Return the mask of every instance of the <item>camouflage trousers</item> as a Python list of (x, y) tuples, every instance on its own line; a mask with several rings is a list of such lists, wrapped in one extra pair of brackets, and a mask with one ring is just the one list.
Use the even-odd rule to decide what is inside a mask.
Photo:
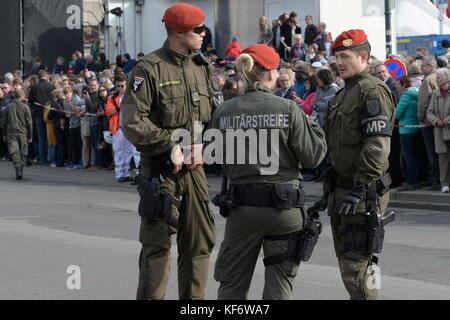
[(25, 160), (28, 151), (27, 136), (26, 134), (8, 134), (7, 138), (8, 150), (12, 158), (13, 167), (18, 168), (25, 165)]
[[(351, 190), (337, 188), (330, 196), (328, 202), (328, 213), (331, 219), (331, 225), (336, 255), (338, 259), (341, 275), (344, 285), (348, 292), (351, 300), (376, 300), (378, 295), (378, 290), (373, 284), (372, 280), (374, 276), (372, 272), (373, 256), (370, 254), (349, 250), (342, 250), (345, 243), (349, 241), (350, 234), (341, 235), (339, 231), (343, 226), (351, 224), (364, 226), (367, 225), (366, 208), (366, 202), (360, 204), (355, 215), (345, 215), (339, 216), (334, 213), (337, 205), (342, 198), (348, 194)], [(389, 193), (379, 199), (378, 211), (384, 215), (389, 199)], [(368, 236), (360, 233), (360, 236)]]
[[(142, 245), (139, 260), (139, 281), (137, 293), (137, 300), (147, 299), (158, 300), (164, 300), (169, 279), (171, 263), (170, 251), (171, 247), (171, 235), (177, 233), (178, 261), (178, 283), (179, 299), (184, 300), (190, 299), (195, 300), (204, 299), (208, 276), (210, 254), (215, 244), (215, 225), (213, 215), (209, 205), (208, 188), (203, 168), (193, 171), (188, 171), (184, 169), (176, 175), (169, 173), (164, 175), (164, 179), (160, 185), (161, 189), (165, 190), (177, 198), (182, 197), (180, 210), (173, 206), (171, 214), (179, 219), (177, 231), (164, 221), (148, 221), (145, 217), (141, 219), (139, 238)], [(149, 178), (151, 174), (149, 168), (141, 166), (140, 172), (144, 177)], [(143, 190), (138, 189), (141, 195)]]

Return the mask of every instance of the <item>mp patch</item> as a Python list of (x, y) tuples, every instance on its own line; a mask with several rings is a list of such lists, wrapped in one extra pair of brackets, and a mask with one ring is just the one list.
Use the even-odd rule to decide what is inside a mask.
[(364, 103), (361, 109), (360, 119), (361, 123), (361, 133), (362, 137), (366, 137), (375, 135), (379, 135), (392, 136), (392, 130), (393, 128), (390, 120), (380, 100), (376, 98), (371, 99), (367, 99)]
[(146, 80), (143, 77), (139, 76), (135, 76), (134, 78), (132, 90), (133, 92), (137, 92), (140, 88), (144, 82)]

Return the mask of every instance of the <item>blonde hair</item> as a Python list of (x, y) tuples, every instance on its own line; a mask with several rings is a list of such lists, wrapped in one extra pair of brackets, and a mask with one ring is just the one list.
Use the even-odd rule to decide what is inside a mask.
[(56, 89), (54, 89), (51, 93), (51, 97), (55, 99), (57, 99), (61, 98), (64, 94), (64, 90), (60, 88)]
[(281, 75), (288, 75), (289, 79), (291, 80), (295, 80), (295, 72), (293, 70), (286, 68), (282, 68), (284, 69), (281, 69), (279, 73), (281, 77)]
[(270, 71), (264, 68), (254, 61), (254, 59), (248, 54), (240, 54), (236, 62), (236, 67), (239, 73), (243, 74), (244, 78), (251, 84), (256, 85), (260, 83), (260, 81), (266, 78)]
[(420, 73), (422, 61), (420, 60), (415, 60), (414, 62), (410, 64), (409, 69), (409, 71), (411, 75), (419, 75)]

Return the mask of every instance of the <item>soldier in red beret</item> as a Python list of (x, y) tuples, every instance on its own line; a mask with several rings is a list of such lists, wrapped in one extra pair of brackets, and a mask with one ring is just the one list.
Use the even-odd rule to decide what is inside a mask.
[[(179, 298), (185, 300), (196, 300), (204, 298), (207, 283), (210, 254), (215, 243), (215, 229), (214, 220), (208, 204), (208, 187), (203, 169), (201, 134), (204, 126), (210, 121), (212, 98), (211, 75), (208, 63), (195, 51), (201, 48), (205, 31), (204, 21), (205, 13), (198, 7), (184, 3), (180, 3), (167, 8), (162, 20), (167, 31), (167, 40), (161, 48), (144, 57), (134, 68), (121, 105), (121, 127), (127, 139), (142, 153), (140, 174), (136, 180), (141, 198), (139, 205), (139, 213), (142, 217), (139, 239), (142, 245), (139, 261), (140, 270), (137, 299), (164, 299), (170, 273), (170, 261), (171, 235), (177, 233), (178, 255), (178, 284)], [(179, 128), (190, 133), (191, 140), (172, 137), (172, 133)]]
[(324, 188), (325, 194), (322, 200), (309, 209), (310, 212), (323, 210), (328, 206), (336, 253), (343, 281), (351, 299), (376, 299), (380, 281), (380, 270), (376, 264), (378, 259), (374, 254), (380, 252), (384, 234), (383, 223), (379, 216), (384, 215), (389, 199), (390, 176), (386, 173), (389, 166), (390, 143), (395, 115), (395, 99), (386, 84), (368, 73), (368, 61), (372, 50), (364, 30), (348, 30), (338, 36), (332, 45), (331, 49), (336, 58), (341, 77), (345, 80), (345, 87), (337, 93), (332, 102), (329, 110), (327, 138), (330, 166)]
[[(278, 97), (272, 92), (278, 77), (279, 56), (274, 49), (264, 44), (256, 44), (245, 49), (237, 59), (236, 66), (239, 72), (247, 81), (247, 89), (244, 94), (227, 101), (220, 106), (214, 114), (210, 127), (221, 133), (217, 141), (226, 141), (224, 148), (217, 146), (223, 156), (221, 160), (224, 176), (231, 181), (229, 188), (225, 188), (228, 180), (224, 180), (221, 194), (212, 201), (221, 207), (221, 214), (227, 218), (224, 238), (216, 261), (214, 277), (219, 283), (218, 300), (240, 300), (247, 299), (251, 281), (261, 248), (264, 250), (265, 282), (262, 296), (263, 300), (288, 300), (293, 298), (292, 293), (293, 283), (301, 261), (305, 261), (310, 257), (303, 252), (312, 252), (313, 240), (309, 242), (312, 246), (308, 249), (300, 244), (300, 239), (307, 234), (316, 241), (320, 230), (320, 222), (316, 219), (306, 219), (305, 197), (302, 189), (300, 168), (313, 168), (319, 165), (327, 152), (323, 130), (303, 112), (293, 101)], [(233, 145), (234, 139), (229, 138), (232, 133), (238, 141), (235, 154)], [(266, 151), (271, 154), (270, 160), (266, 158)], [(237, 138), (245, 132), (243, 139)], [(238, 159), (242, 156), (243, 161), (236, 160), (235, 155)]]

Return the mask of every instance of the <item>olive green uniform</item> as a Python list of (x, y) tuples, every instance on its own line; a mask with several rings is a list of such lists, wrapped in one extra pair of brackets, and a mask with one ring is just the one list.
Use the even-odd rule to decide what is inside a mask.
[[(321, 128), (307, 117), (293, 101), (274, 96), (268, 88), (260, 86), (248, 90), (244, 95), (230, 100), (221, 105), (214, 114), (210, 127), (221, 130), (224, 140), (223, 158), (228, 158), (227, 149), (233, 141), (227, 141), (227, 133), (242, 129), (246, 134), (254, 130), (259, 142), (252, 141), (242, 145), (236, 144), (235, 159), (244, 153), (247, 157), (245, 163), (235, 165), (228, 163), (222, 165), (223, 172), (230, 181), (232, 189), (237, 186), (254, 187), (285, 184), (291, 184), (293, 189), (299, 189), (301, 178), (300, 168), (314, 168), (321, 162), (326, 152), (325, 136)], [(226, 224), (225, 235), (216, 261), (214, 278), (220, 283), (217, 299), (246, 299), (259, 253), (262, 246), (265, 258), (285, 253), (288, 245), (288, 240), (266, 241), (267, 237), (287, 234), (303, 229), (305, 217), (305, 207), (295, 207), (281, 211), (271, 207), (257, 207), (243, 205), (229, 211)], [(292, 299), (292, 283), (297, 273), (299, 264), (287, 260), (283, 262), (267, 266), (265, 270), (265, 283), (262, 299)], [(271, 172), (270, 164), (263, 164), (260, 156), (258, 161), (250, 161), (251, 156), (261, 151), (251, 147), (262, 143), (263, 130), (267, 130), (268, 152), (277, 156), (279, 167), (275, 172)], [(271, 140), (276, 130), (279, 135), (278, 140)]]
[[(120, 125), (126, 137), (142, 153), (140, 173), (147, 178), (154, 177), (159, 178), (161, 187), (177, 199), (182, 199), (180, 210), (171, 205), (172, 216), (178, 217), (179, 222), (177, 230), (164, 221), (152, 221), (142, 218), (139, 239), (142, 244), (139, 262), (140, 271), (137, 299), (164, 299), (170, 272), (170, 260), (171, 234), (177, 232), (178, 256), (178, 286), (180, 299), (203, 299), (207, 281), (210, 254), (215, 243), (215, 226), (213, 216), (209, 207), (207, 182), (202, 168), (189, 172), (185, 167), (176, 175), (171, 173), (173, 169), (170, 159), (172, 148), (178, 143), (170, 138), (175, 129), (186, 129), (191, 135), (192, 141), (182, 141), (186, 145), (194, 144), (201, 137), (202, 123), (210, 122), (211, 115), (212, 92), (208, 65), (192, 52), (187, 57), (171, 51), (165, 44), (162, 48), (146, 56), (134, 67), (127, 90), (123, 98)], [(142, 190), (138, 188), (140, 195)]]
[(6, 137), (6, 141), (8, 145), (8, 150), (12, 158), (13, 166), (16, 168), (22, 168), (24, 165), (24, 161), (27, 154), (27, 140), (32, 138), (32, 122), (30, 108), (25, 104), (16, 99), (14, 102), (5, 107), (1, 125), (3, 133)]
[[(342, 279), (351, 299), (376, 299), (377, 289), (371, 289), (367, 286), (369, 275), (367, 270), (372, 260), (372, 255), (347, 248), (352, 234), (341, 233), (342, 226), (349, 225), (366, 225), (367, 221), (366, 213), (368, 205), (367, 201), (363, 201), (359, 204), (355, 215), (336, 215), (336, 208), (340, 201), (351, 192), (352, 186), (342, 181), (359, 182), (371, 185), (386, 173), (389, 165), (388, 158), (390, 151), (390, 143), (392, 128), (395, 117), (395, 101), (388, 87), (381, 81), (369, 75), (367, 70), (346, 80), (346, 86), (336, 94), (329, 111), (329, 124), (327, 134), (327, 139), (332, 167), (336, 174), (337, 180), (335, 189), (331, 191), (328, 201), (328, 214), (330, 215), (336, 253), (339, 263)], [(389, 192), (377, 200), (379, 213), (384, 215), (389, 199)]]

